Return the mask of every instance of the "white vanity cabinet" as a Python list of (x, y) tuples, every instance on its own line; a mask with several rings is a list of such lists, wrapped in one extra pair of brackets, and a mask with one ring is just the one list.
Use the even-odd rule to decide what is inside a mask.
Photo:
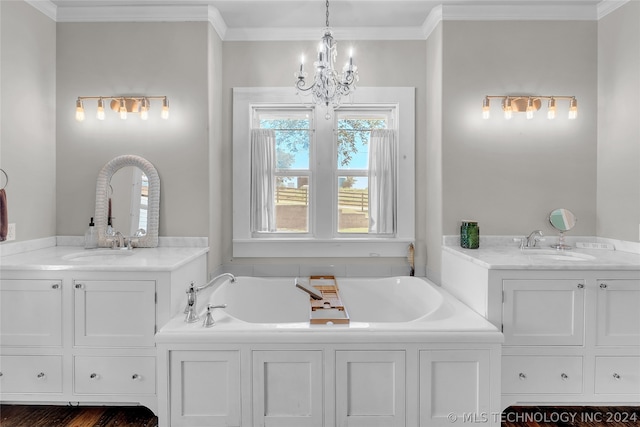
[[(502, 353), (502, 406), (536, 404), (588, 404), (627, 403), (636, 405), (640, 400), (640, 263), (637, 255), (626, 257), (631, 261), (618, 268), (605, 263), (600, 270), (596, 260), (585, 268), (585, 264), (567, 263), (557, 266), (508, 265), (509, 259), (502, 264), (483, 265), (482, 259), (496, 259), (479, 251), (477, 258), (465, 251), (443, 250), (442, 286), (502, 330), (505, 338)], [(611, 260), (616, 254), (609, 254)]]
[[(40, 402), (108, 404), (140, 404), (158, 412), (155, 332), (184, 306), (184, 293), (190, 282), (206, 283), (206, 249), (179, 250), (174, 257), (170, 249), (140, 249), (141, 267), (127, 265), (121, 268), (117, 262), (107, 265), (71, 264), (58, 255), (73, 249), (53, 248), (43, 251), (48, 264), (42, 264), (27, 255), (3, 258), (0, 285), (1, 322), (0, 327), (0, 399), (4, 402), (36, 403)], [(60, 259), (60, 265), (51, 261)]]

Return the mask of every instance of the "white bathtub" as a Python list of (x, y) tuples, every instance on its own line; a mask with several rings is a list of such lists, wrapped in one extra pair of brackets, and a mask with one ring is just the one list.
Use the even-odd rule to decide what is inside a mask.
[(210, 328), (203, 328), (201, 322), (186, 325), (182, 312), (164, 327), (159, 335), (160, 341), (167, 334), (176, 338), (177, 335), (198, 333), (202, 336), (222, 332), (296, 331), (300, 330), (326, 332), (368, 331), (381, 330), (388, 331), (497, 333), (496, 329), (488, 322), (438, 286), (422, 278), (404, 276), (385, 278), (337, 278), (340, 294), (350, 318), (349, 324), (310, 325), (309, 295), (295, 287), (295, 278), (272, 278), (238, 277), (235, 282), (224, 281), (211, 291), (198, 296), (199, 315), (203, 318), (207, 304), (218, 305), (227, 304), (226, 309), (215, 309), (213, 313), (216, 325)]
[[(473, 413), (478, 418), (500, 412), (500, 363), (502, 335), (495, 327), (442, 289), (424, 279), (407, 277), (377, 279), (337, 278), (340, 293), (351, 320), (349, 324), (310, 324), (310, 297), (295, 286), (295, 278), (264, 278), (238, 277), (235, 283), (228, 281), (199, 293), (198, 304), (202, 318), (207, 304), (227, 304), (226, 309), (214, 309), (215, 326), (204, 328), (202, 322), (184, 323), (184, 313), (178, 313), (156, 336), (159, 375), (158, 388), (159, 427), (230, 425), (249, 427), (260, 425), (284, 425), (300, 427), (373, 426), (451, 426), (451, 413), (460, 419)], [(485, 425), (499, 427), (499, 418), (491, 417)]]

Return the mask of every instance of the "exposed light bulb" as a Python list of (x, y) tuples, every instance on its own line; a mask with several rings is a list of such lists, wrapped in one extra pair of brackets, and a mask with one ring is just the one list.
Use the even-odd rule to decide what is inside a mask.
[(127, 118), (127, 112), (126, 103), (123, 97), (120, 101), (119, 114), (121, 119), (126, 120)]
[(141, 103), (140, 116), (141, 120), (147, 120), (148, 118), (149, 104), (147, 98), (143, 98)]
[(482, 118), (485, 119), (485, 120), (490, 118), (490, 101), (488, 97), (484, 97), (486, 98), (483, 101), (482, 114)]
[(97, 113), (96, 116), (98, 120), (104, 120), (105, 118), (104, 101), (101, 97), (98, 101)]
[(79, 98), (76, 102), (76, 112), (75, 117), (77, 121), (84, 121), (85, 117), (85, 114), (83, 104), (82, 102)]
[(534, 115), (534, 111), (533, 100), (532, 98), (528, 98), (526, 110), (526, 118), (529, 119), (533, 119)]
[(548, 119), (555, 119), (556, 117), (557, 109), (556, 104), (556, 100), (552, 97), (549, 101), (548, 106), (548, 110), (547, 115)]
[(570, 105), (568, 118), (572, 120), (577, 118), (577, 100), (574, 98), (573, 97), (570, 101)]
[(512, 112), (513, 112), (511, 103), (511, 99), (507, 97), (504, 101), (503, 107), (504, 111), (504, 118), (508, 120), (512, 119)]
[(166, 120), (169, 116), (169, 103), (168, 98), (164, 97), (163, 102), (161, 114), (161, 118)]

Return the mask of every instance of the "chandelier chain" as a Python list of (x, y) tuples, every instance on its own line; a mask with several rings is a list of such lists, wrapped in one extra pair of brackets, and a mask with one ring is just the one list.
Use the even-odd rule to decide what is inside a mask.
[(329, 0), (326, 0), (326, 25), (325, 25), (328, 29), (329, 25)]

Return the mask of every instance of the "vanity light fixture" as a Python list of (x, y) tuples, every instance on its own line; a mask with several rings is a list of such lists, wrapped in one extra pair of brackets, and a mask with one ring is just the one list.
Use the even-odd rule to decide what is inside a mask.
[(554, 119), (557, 113), (556, 100), (569, 100), (569, 110), (568, 119), (575, 119), (577, 116), (577, 101), (575, 96), (549, 96), (527, 95), (516, 95), (496, 96), (490, 95), (483, 98), (482, 111), (482, 116), (484, 120), (490, 118), (490, 103), (491, 99), (501, 99), (505, 119), (511, 119), (514, 112), (525, 112), (528, 120), (534, 118), (534, 113), (540, 109), (543, 100), (548, 100), (547, 118)]
[(105, 116), (105, 100), (110, 100), (110, 108), (118, 113), (121, 119), (126, 120), (129, 113), (139, 113), (142, 120), (147, 120), (150, 107), (150, 100), (162, 100), (161, 118), (167, 119), (169, 115), (169, 104), (167, 96), (82, 96), (77, 98), (76, 105), (76, 121), (84, 121), (85, 115), (83, 100), (97, 100), (97, 112), (96, 116), (98, 120), (104, 120)]

